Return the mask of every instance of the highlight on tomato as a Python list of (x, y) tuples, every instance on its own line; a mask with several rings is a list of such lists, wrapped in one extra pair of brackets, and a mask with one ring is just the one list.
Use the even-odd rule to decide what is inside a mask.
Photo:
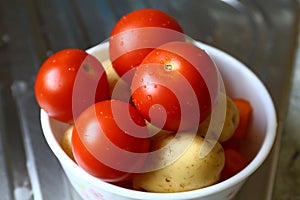
[(102, 65), (95, 57), (80, 49), (64, 49), (55, 53), (46, 59), (42, 64), (37, 74), (34, 87), (35, 95), (37, 101), (40, 107), (45, 110), (50, 117), (63, 122), (69, 123), (73, 123), (75, 117), (86, 108), (96, 102), (108, 99), (109, 97), (109, 88), (107, 76)]
[(127, 180), (131, 177), (131, 174), (139, 170), (145, 161), (150, 148), (150, 139), (145, 120), (136, 109), (131, 104), (117, 100), (109, 100), (99, 102), (91, 106), (82, 112), (75, 122), (71, 140), (74, 157), (79, 166), (81, 167), (90, 174), (109, 182), (119, 182)]
[(128, 75), (124, 78), (123, 76), (139, 65), (148, 53), (155, 48), (167, 42), (174, 41), (184, 41), (185, 39), (182, 28), (177, 21), (173, 17), (162, 11), (151, 8), (142, 9), (133, 11), (123, 16), (115, 25), (111, 33), (109, 41), (109, 51), (112, 64), (118, 75), (130, 83), (132, 78), (133, 74)]
[(160, 46), (149, 53), (144, 59), (139, 67), (137, 67), (131, 85), (132, 97), (132, 101), (136, 107), (143, 115), (146, 119), (156, 126), (166, 130), (177, 131), (183, 131), (198, 127), (199, 123), (205, 119), (210, 113), (212, 109), (212, 104), (216, 101), (219, 89), (219, 83), (218, 72), (214, 63), (208, 54), (203, 50), (192, 44), (185, 42), (170, 42)]

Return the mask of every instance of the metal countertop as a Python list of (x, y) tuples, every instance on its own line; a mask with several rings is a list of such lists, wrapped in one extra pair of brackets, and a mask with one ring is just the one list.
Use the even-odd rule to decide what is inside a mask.
[[(179, 0), (175, 1), (167, 0), (39, 0), (0, 0), (0, 181), (0, 195), (2, 200), (53, 199), (75, 200), (80, 199), (71, 187), (56, 159), (50, 150), (43, 136), (39, 120), (39, 108), (34, 98), (33, 87), (35, 76), (43, 60), (52, 53), (64, 48), (71, 47), (86, 49), (103, 41), (108, 37), (114, 25), (121, 16), (133, 10), (146, 7), (151, 7), (160, 9), (175, 17), (182, 26), (186, 34), (195, 39), (219, 48), (232, 55), (246, 64), (261, 78), (271, 94), (277, 110), (279, 126), (276, 144), (271, 154), (265, 163), (250, 179), (242, 189), (236, 199), (276, 199), (272, 194), (281, 140), (281, 134), (286, 118), (291, 86), (291, 78), (293, 74), (298, 31), (299, 3), (295, 0), (267, 0), (263, 1), (253, 0)], [(257, 177), (266, 177), (257, 183)]]

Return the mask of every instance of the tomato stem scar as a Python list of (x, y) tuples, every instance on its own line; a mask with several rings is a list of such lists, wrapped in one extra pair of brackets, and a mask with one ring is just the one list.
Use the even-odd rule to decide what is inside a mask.
[(165, 64), (165, 66), (164, 67), (166, 71), (173, 71), (173, 65), (171, 64)]

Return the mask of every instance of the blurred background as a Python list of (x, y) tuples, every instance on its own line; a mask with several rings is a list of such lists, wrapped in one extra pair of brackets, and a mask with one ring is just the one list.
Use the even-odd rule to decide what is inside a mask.
[(124, 14), (137, 9), (148, 7), (160, 9), (172, 15), (182, 26), (186, 34), (197, 40), (214, 46), (232, 55), (244, 63), (259, 76), (270, 92), (275, 104), (278, 116), (278, 136), (271, 154), (261, 168), (249, 179), (236, 199), (252, 199), (263, 200), (267, 199), (286, 200), (293, 200), (300, 199), (300, 193), (298, 188), (300, 184), (300, 125), (299, 121), (300, 111), (300, 52), (298, 46), (299, 2), (295, 0), (179, 0), (68, 0), (0, 0), (0, 195), (2, 200), (59, 199), (69, 200), (74, 199), (80, 199), (73, 190), (44, 139), (39, 120), (39, 108), (34, 98), (33, 87), (36, 74), (43, 60), (53, 53), (61, 49), (72, 47), (87, 49), (107, 39), (114, 25)]

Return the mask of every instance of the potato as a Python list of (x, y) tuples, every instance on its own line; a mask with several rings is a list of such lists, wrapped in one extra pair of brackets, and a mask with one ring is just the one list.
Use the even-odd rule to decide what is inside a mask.
[[(222, 111), (220, 107), (218, 107), (223, 105), (221, 103), (217, 105), (213, 111), (215, 115), (219, 117), (220, 118), (216, 118), (216, 120), (212, 121), (211, 128), (209, 133), (214, 137), (220, 142), (224, 142), (231, 138), (239, 123), (239, 112), (236, 106), (230, 97), (227, 96), (223, 94), (220, 94), (219, 98), (226, 98), (226, 113), (225, 120), (223, 119), (221, 115)], [(199, 125), (198, 132), (201, 136), (205, 136), (207, 134), (208, 128), (210, 124), (211, 119), (211, 115), (210, 115)], [(218, 132), (219, 134), (221, 130), (221, 134), (219, 136)], [(221, 99), (219, 100), (223, 100), (225, 99)]]
[(151, 122), (146, 121), (147, 128), (150, 136), (152, 140), (157, 138), (163, 135), (169, 134), (174, 132), (172, 131), (170, 131), (162, 129), (159, 128), (150, 123)]
[(71, 142), (72, 133), (73, 129), (73, 125), (71, 125), (64, 133), (61, 140), (61, 144), (60, 142), (62, 148), (67, 155), (74, 161), (75, 161), (73, 154)]
[(119, 76), (114, 69), (110, 61), (108, 60), (107, 60), (102, 63), (104, 68), (107, 75), (109, 85), (110, 89), (110, 95), (112, 95), (114, 100), (115, 99), (126, 101), (128, 102), (130, 99), (131, 93), (130, 89), (130, 85), (125, 81), (119, 77)]
[[(201, 136), (189, 133), (178, 133), (175, 139), (175, 134), (164, 135), (152, 141), (151, 147), (153, 151), (159, 149), (167, 144), (170, 144), (170, 146), (161, 151), (156, 160), (158, 166), (163, 163), (171, 163), (157, 170), (144, 173), (133, 174), (133, 188), (139, 190), (145, 190), (149, 192), (178, 192), (194, 190), (208, 186), (218, 182), (220, 178), (220, 174), (224, 166), (224, 151), (221, 145), (216, 141), (209, 140), (206, 144)], [(182, 150), (187, 147), (188, 147), (180, 157), (171, 162), (178, 149)], [(207, 152), (204, 157), (200, 157), (200, 152), (202, 151)], [(209, 150), (212, 144), (212, 149)]]

